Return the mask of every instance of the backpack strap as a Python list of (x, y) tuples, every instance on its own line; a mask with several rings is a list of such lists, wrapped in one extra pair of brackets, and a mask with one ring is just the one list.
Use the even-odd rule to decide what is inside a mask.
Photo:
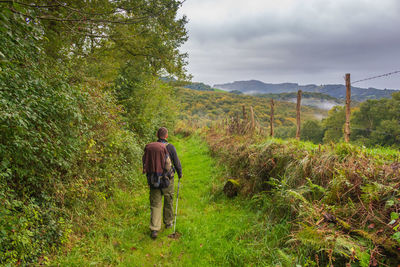
[(175, 173), (175, 169), (173, 160), (170, 154), (169, 155), (168, 147), (169, 143), (167, 142), (165, 143), (164, 143), (168, 153), (168, 156), (171, 162), (171, 172), (174, 173)]

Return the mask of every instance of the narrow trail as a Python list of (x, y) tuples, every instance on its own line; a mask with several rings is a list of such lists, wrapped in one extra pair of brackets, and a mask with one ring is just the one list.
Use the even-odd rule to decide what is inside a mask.
[[(129, 194), (123, 191), (119, 192), (109, 200), (95, 226), (86, 235), (76, 240), (67, 253), (55, 259), (54, 264), (64, 266), (206, 266), (228, 266), (261, 265), (270, 253), (267, 247), (276, 246), (278, 241), (268, 236), (268, 227), (263, 220), (256, 220), (261, 217), (245, 205), (245, 201), (240, 199), (229, 200), (221, 193), (223, 170), (216, 165), (215, 161), (210, 155), (206, 144), (198, 136), (181, 139), (176, 139), (171, 141), (176, 147), (182, 163), (184, 176), (181, 181), (177, 225), (177, 229), (182, 235), (177, 241), (167, 237), (174, 231), (162, 229), (157, 240), (150, 239), (148, 225), (150, 211), (148, 197), (148, 190), (144, 182), (139, 190)], [(178, 187), (176, 178), (175, 187)]]

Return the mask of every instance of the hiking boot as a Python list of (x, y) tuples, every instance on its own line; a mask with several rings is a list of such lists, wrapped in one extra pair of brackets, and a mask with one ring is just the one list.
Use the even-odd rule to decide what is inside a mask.
[(158, 235), (158, 231), (154, 231), (156, 230), (152, 231), (151, 230), (151, 235), (150, 235), (152, 239), (156, 239)]
[(172, 228), (172, 224), (167, 224), (166, 226), (165, 224), (165, 229), (169, 229)]

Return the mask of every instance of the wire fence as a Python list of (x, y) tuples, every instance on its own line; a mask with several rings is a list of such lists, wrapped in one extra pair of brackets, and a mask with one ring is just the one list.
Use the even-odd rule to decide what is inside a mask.
[(365, 78), (363, 79), (357, 80), (353, 82), (352, 83), (352, 84), (359, 83), (364, 81), (373, 80), (379, 78), (386, 77), (396, 74), (400, 73), (400, 70), (396, 70), (398, 71), (395, 71), (379, 75)]
[[(376, 134), (383, 135), (388, 137), (392, 137), (400, 139), (400, 131), (398, 134), (395, 130), (392, 132), (388, 132), (381, 129), (377, 129), (378, 125), (375, 125), (375, 127), (367, 128), (362, 128), (358, 127), (350, 126), (350, 130), (357, 133), (364, 132), (366, 136), (367, 135)], [(357, 80), (351, 83), (350, 87), (356, 83), (373, 80), (376, 79), (386, 77), (400, 73), (400, 70), (383, 74), (369, 77)], [(254, 113), (254, 120), (256, 121), (256, 125), (262, 130), (262, 128), (267, 129), (271, 126), (268, 126), (268, 124), (271, 122), (267, 119), (260, 119), (260, 117), (256, 114), (260, 112), (255, 110), (254, 109), (253, 115)], [(334, 90), (346, 87), (345, 85), (341, 85), (334, 88), (330, 88), (330, 90)], [(331, 128), (333, 127), (327, 129), (330, 129), (343, 131), (343, 128)], [(244, 123), (236, 122), (235, 121), (236, 125), (245, 125)], [(264, 122), (267, 126), (264, 126), (263, 127)], [(237, 119), (239, 119), (238, 116)]]

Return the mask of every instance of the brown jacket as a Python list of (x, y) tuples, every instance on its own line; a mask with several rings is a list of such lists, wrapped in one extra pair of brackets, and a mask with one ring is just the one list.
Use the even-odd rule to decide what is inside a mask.
[(145, 148), (144, 154), (142, 159), (143, 165), (143, 173), (155, 173), (162, 174), (163, 172), (163, 168), (165, 164), (165, 160), (168, 153), (166, 146), (166, 145), (160, 142), (153, 142), (146, 145)]

